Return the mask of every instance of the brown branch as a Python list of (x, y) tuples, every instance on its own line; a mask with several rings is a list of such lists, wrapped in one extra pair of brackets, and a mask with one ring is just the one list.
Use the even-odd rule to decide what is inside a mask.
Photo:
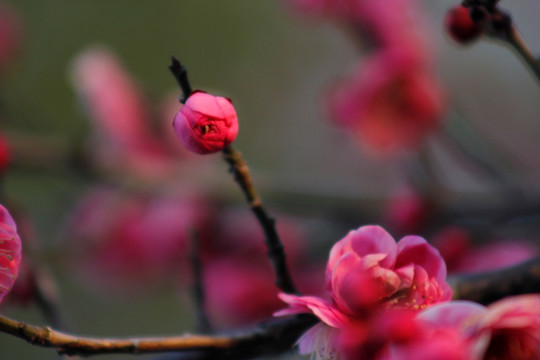
[(454, 299), (471, 300), (483, 304), (488, 304), (505, 297), (510, 296), (531, 293), (540, 293), (540, 257), (536, 257), (520, 264), (514, 266), (485, 273), (457, 275), (449, 278), (449, 281), (452, 286)]
[[(268, 250), (268, 256), (274, 267), (276, 275), (276, 279), (275, 283), (278, 288), (287, 293), (297, 293), (296, 289), (294, 285), (287, 267), (285, 254), (283, 246), (275, 227), (275, 220), (268, 215), (252, 183), (249, 169), (243, 160), (240, 153), (234, 150), (231, 146), (227, 146), (223, 151), (223, 156), (225, 160), (230, 166), (230, 170), (233, 174), (236, 181), (240, 186), (251, 208), (262, 228), (266, 238), (266, 243)], [(182, 65), (178, 59), (172, 56), (172, 61), (169, 68), (183, 92), (183, 96), (180, 100), (183, 104), (193, 92), (187, 73), (186, 67)]]
[(514, 24), (511, 23), (506, 42), (514, 49), (524, 62), (529, 68), (535, 76), (538, 81), (540, 81), (540, 63), (529, 47), (526, 43)]
[(240, 153), (233, 149), (231, 145), (223, 149), (223, 156), (225, 160), (230, 166), (230, 171), (233, 175), (235, 180), (240, 186), (245, 196), (248, 203), (260, 224), (265, 234), (265, 240), (268, 250), (268, 255), (273, 265), (276, 275), (275, 285), (285, 293), (297, 293), (289, 272), (286, 261), (286, 257), (283, 246), (276, 229), (275, 224), (275, 220), (268, 215), (262, 204), (262, 202), (253, 186), (249, 169), (245, 162), (242, 158)]
[(147, 338), (110, 339), (76, 336), (57, 331), (51, 328), (32, 325), (10, 319), (0, 315), (0, 331), (18, 337), (38, 346), (54, 348), (61, 354), (88, 356), (109, 353), (120, 353), (133, 354), (184, 351), (200, 351), (205, 354), (222, 354), (223, 358), (232, 359), (247, 358), (265, 353), (277, 354), (291, 349), (300, 335), (317, 322), (315, 317), (307, 315), (299, 315), (286, 318), (275, 319), (251, 329), (231, 335), (204, 336), (187, 334), (182, 336)]
[(471, 10), (471, 15), (475, 21), (482, 23), (485, 31), (488, 36), (501, 41), (507, 44), (514, 49), (533, 74), (538, 82), (540, 82), (540, 62), (533, 53), (520, 34), (511, 17), (507, 12), (499, 8), (497, 1), (471, 0), (464, 0), (464, 5), (468, 6)]

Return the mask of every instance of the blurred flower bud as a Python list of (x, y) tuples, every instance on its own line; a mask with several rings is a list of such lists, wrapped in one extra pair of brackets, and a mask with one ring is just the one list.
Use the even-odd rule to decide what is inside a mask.
[(189, 97), (184, 105), (175, 117), (173, 124), (175, 130), (180, 140), (188, 150), (201, 154), (207, 154), (220, 151), (233, 142), (237, 135), (238, 131), (238, 122), (236, 112), (230, 101), (225, 98), (211, 95), (200, 91), (196, 91)]
[(472, 20), (469, 11), (469, 9), (460, 5), (449, 10), (445, 19), (445, 27), (452, 39), (459, 43), (464, 44), (468, 43), (476, 39), (482, 32), (482, 27), (480, 23)]

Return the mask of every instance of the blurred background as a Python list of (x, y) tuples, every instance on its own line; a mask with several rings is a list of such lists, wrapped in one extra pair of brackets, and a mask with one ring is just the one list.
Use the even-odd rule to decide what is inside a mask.
[[(89, 190), (95, 178), (68, 168), (70, 152), (83, 146), (93, 127), (69, 81), (69, 72), (75, 57), (90, 46), (104, 45), (117, 57), (151, 103), (156, 104), (180, 93), (168, 69), (171, 54), (179, 58), (188, 68), (192, 85), (233, 99), (241, 123), (235, 147), (243, 153), (265, 202), (274, 211), (299, 219), (307, 249), (324, 261), (331, 244), (341, 238), (349, 227), (376, 221), (388, 195), (408, 185), (410, 164), (428, 164), (437, 177), (436, 196), (445, 205), (458, 208), (464, 204), (497, 204), (506, 200), (499, 181), (481, 171), (471, 171), (466, 163), (443, 147), (436, 131), (427, 141), (421, 158), (413, 150), (390, 157), (369, 155), (344, 131), (329, 121), (326, 93), (339, 78), (349, 76), (368, 46), (354, 42), (350, 33), (334, 22), (293, 12), (285, 1), (175, 1), (157, 0), (152, 2), (67, 0), (44, 2), (21, 0), (7, 2), (19, 15), (23, 34), (19, 52), (0, 77), (0, 124), (5, 137), (14, 144), (15, 162), (3, 179), (2, 192), (28, 215), (43, 253), (40, 257), (57, 280), (67, 329), (80, 334), (106, 337), (177, 334), (194, 328), (186, 287), (144, 291), (128, 296), (106, 296), (71, 274), (72, 267), (65, 265), (63, 249), (64, 226), (79, 198)], [(538, 195), (540, 174), (540, 100), (540, 85), (512, 52), (495, 42), (481, 41), (465, 47), (452, 42), (443, 31), (444, 15), (454, 1), (423, 1), (437, 68), (448, 102), (444, 123), (455, 132), (464, 126), (477, 135), (466, 142), (497, 165), (506, 180), (531, 199)], [(190, 182), (201, 182), (225, 204), (241, 207), (244, 199), (231, 179), (219, 155), (213, 155), (209, 166)], [(540, 1), (524, 0), (517, 2), (503, 1), (503, 6), (510, 11), (531, 48), (540, 50)], [(2, 359), (56, 359), (54, 351), (31, 346), (18, 339), (0, 334)], [(44, 321), (36, 307), (5, 304), (1, 310), (10, 317), (41, 325)], [(190, 167), (185, 166), (181, 177), (190, 178)], [(95, 357), (101, 359), (130, 357), (121, 355)], [(170, 122), (178, 108), (170, 112)]]

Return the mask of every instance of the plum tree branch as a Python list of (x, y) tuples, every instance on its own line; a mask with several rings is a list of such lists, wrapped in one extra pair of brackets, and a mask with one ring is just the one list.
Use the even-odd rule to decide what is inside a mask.
[(252, 356), (268, 352), (274, 353), (283, 352), (292, 348), (297, 338), (317, 321), (315, 317), (307, 315), (299, 315), (281, 319), (277, 319), (259, 325), (255, 328), (229, 335), (204, 336), (187, 334), (180, 336), (140, 338), (113, 338), (109, 339), (77, 336), (58, 331), (46, 326), (37, 326), (14, 320), (0, 315), (0, 332), (10, 334), (27, 341), (34, 345), (56, 349), (61, 354), (86, 356), (110, 353), (136, 354), (181, 351), (200, 351), (208, 353), (233, 354), (248, 354)]
[[(284, 292), (289, 293), (298, 293), (294, 285), (287, 266), (285, 252), (277, 231), (275, 225), (275, 220), (269, 216), (262, 204), (261, 200), (257, 193), (253, 184), (249, 170), (240, 153), (235, 150), (232, 146), (227, 146), (223, 151), (223, 157), (230, 167), (230, 171), (246, 197), (247, 201), (263, 230), (268, 251), (268, 256), (274, 268), (276, 275), (275, 285)], [(187, 75), (187, 69), (174, 57), (172, 57), (172, 62), (169, 68), (181, 88), (183, 95), (180, 100), (183, 104), (193, 91)]]
[(275, 285), (285, 293), (298, 293), (294, 285), (287, 266), (285, 252), (275, 226), (275, 220), (268, 215), (253, 185), (249, 169), (239, 153), (232, 146), (228, 146), (223, 151), (223, 157), (230, 167), (230, 171), (241, 188), (249, 205), (260, 224), (265, 234), (265, 240), (268, 250), (268, 255), (274, 268), (276, 275)]
[[(0, 316), (0, 331), (18, 337), (38, 346), (54, 348), (61, 354), (88, 356), (109, 353), (124, 353), (128, 354), (178, 352), (166, 359), (182, 359), (199, 360), (219, 357), (221, 359), (247, 359), (257, 357), (262, 354), (273, 355), (290, 351), (299, 337), (319, 320), (313, 315), (302, 314), (288, 317), (273, 319), (249, 329), (240, 330), (232, 334), (205, 336), (187, 334), (182, 336), (139, 338), (111, 339), (76, 336), (57, 331), (51, 328), (33, 325)], [(451, 277), (449, 280), (454, 291), (454, 299), (465, 299), (487, 304), (507, 296), (540, 291), (540, 256), (518, 265), (499, 270), (478, 274), (468, 274)]]

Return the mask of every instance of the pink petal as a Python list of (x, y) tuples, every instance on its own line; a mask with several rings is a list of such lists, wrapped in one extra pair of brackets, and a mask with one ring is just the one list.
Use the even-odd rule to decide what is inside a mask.
[(420, 266), (427, 272), (429, 276), (440, 282), (444, 282), (446, 278), (446, 266), (444, 261), (437, 250), (426, 242), (426, 240), (418, 236), (406, 236), (398, 242), (398, 254), (395, 267), (399, 268), (412, 263)]
[(325, 324), (338, 328), (348, 321), (346, 317), (328, 302), (322, 299), (312, 296), (299, 296), (281, 293), (280, 292), (279, 298), (290, 305), (291, 308), (284, 309), (274, 313), (274, 316), (279, 316), (302, 313), (312, 313), (321, 319)]

